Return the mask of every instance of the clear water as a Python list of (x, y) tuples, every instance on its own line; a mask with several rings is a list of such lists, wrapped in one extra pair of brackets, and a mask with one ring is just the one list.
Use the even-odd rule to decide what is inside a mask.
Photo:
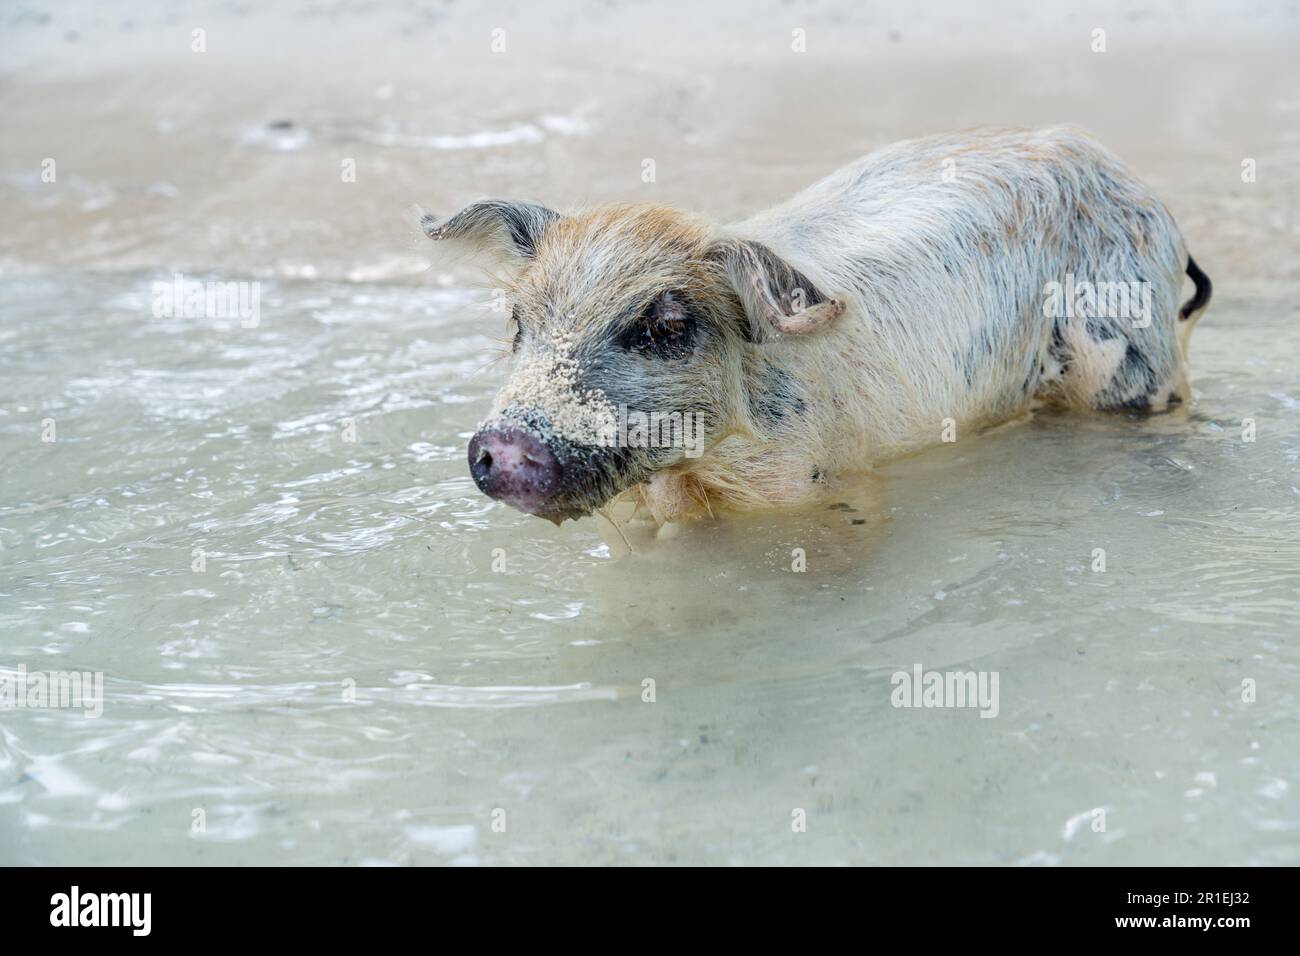
[[(1105, 22), (1148, 33), (1096, 61), (1037, 46), (1078, 26), (1060, 13), (1029, 24), (1025, 46), (996, 29), (887, 14), (808, 12), (810, 56), (790, 59), (784, 5), (683, 31), (677, 19), (598, 4), (574, 20), (509, 23), (513, 55), (488, 62), (464, 36), (488, 35), (477, 13), (397, 4), (269, 26), (244, 10), (211, 15), (208, 60), (166, 51), (185, 20), (81, 12), (78, 45), (27, 16), (6, 24), (0, 109), (0, 477), (0, 680), (20, 670), (103, 672), (103, 711), (0, 709), (0, 864), (137, 863), (1169, 863), (1300, 863), (1300, 241), (1293, 202), (1300, 151), (1294, 94), (1247, 86), (1297, 76), (1294, 16), (1249, 50), (1212, 29), (1207, 54), (1174, 32), (1203, 17)], [(656, 198), (731, 216), (771, 201), (873, 145), (923, 130), (1074, 119), (1094, 128), (1166, 195), (1216, 284), (1215, 303), (1193, 338), (1194, 407), (1151, 420), (1045, 415), (885, 466), (872, 484), (841, 489), (836, 508), (619, 533), (590, 520), (557, 528), (484, 499), (468, 479), (463, 448), (500, 379), (494, 349), (500, 329), (460, 274), (421, 274), (396, 213), (412, 199), (439, 209), (479, 192), (565, 198)], [(261, 281), (261, 320), (153, 317), (151, 284), (179, 270), (196, 279)], [(999, 714), (892, 706), (892, 674), (917, 666), (998, 674)], [(843, 91), (887, 89), (888, 97), (850, 119)], [(61, 187), (45, 188), (32, 157), (58, 156)], [(358, 157), (358, 183), (338, 188), (339, 154)], [(1258, 184), (1239, 181), (1242, 148), (1260, 156)], [(659, 158), (660, 185), (640, 181), (644, 155)], [(297, 132), (265, 131), (284, 116)]]

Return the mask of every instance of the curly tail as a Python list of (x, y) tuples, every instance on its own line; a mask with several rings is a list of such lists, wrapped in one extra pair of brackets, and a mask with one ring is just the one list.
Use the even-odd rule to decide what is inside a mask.
[(1187, 275), (1192, 279), (1195, 289), (1193, 297), (1183, 305), (1180, 311), (1180, 320), (1186, 320), (1207, 306), (1210, 300), (1212, 292), (1212, 284), (1209, 278), (1198, 266), (1193, 258), (1189, 254), (1186, 270)]

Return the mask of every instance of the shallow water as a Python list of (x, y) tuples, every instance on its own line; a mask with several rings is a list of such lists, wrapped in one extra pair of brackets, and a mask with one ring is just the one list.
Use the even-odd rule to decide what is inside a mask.
[[(1295, 217), (1300, 148), (1294, 87), (1260, 77), (1297, 77), (1292, 14), (1238, 56), (1214, 27), (1208, 56), (1190, 54), (1204, 9), (1112, 24), (1116, 52), (1104, 61), (1037, 46), (1073, 42), (1074, 14), (1017, 13), (1015, 32), (848, 5), (794, 11), (810, 27), (810, 57), (789, 57), (787, 4), (683, 30), (675, 16), (600, 3), (557, 25), (504, 13), (516, 55), (489, 62), (465, 36), (487, 35), (478, 13), (395, 3), (270, 27), (245, 11), (211, 15), (208, 60), (168, 47), (190, 27), (180, 14), (116, 22), (107, 3), (69, 24), (13, 13), (2, 41), (0, 164), (0, 518), (0, 672), (102, 671), (103, 715), (70, 709), (0, 709), (0, 863), (1300, 863), (1300, 228)], [(466, 473), (465, 444), (499, 383), (499, 322), (461, 272), (426, 269), (398, 214), (412, 200), (440, 210), (475, 194), (667, 200), (729, 216), (777, 199), (874, 145), (928, 129), (1070, 119), (1094, 128), (1167, 197), (1217, 290), (1192, 343), (1194, 406), (1156, 419), (1043, 415), (891, 464), (815, 511), (618, 532), (589, 519), (557, 528), (483, 498)], [(260, 282), (260, 319), (155, 317), (153, 283), (189, 279)], [(997, 711), (894, 707), (894, 673), (922, 668), (998, 675)], [(59, 188), (43, 185), (32, 157), (58, 156)], [(1240, 182), (1242, 150), (1260, 157), (1259, 183)], [(358, 159), (358, 182), (339, 188), (340, 155)], [(659, 183), (640, 180), (644, 155), (659, 159)]]
[[(483, 499), (466, 474), (463, 447), (496, 382), (483, 368), (492, 346), (472, 293), (338, 283), (283, 281), (263, 288), (262, 323), (149, 317), (151, 275), (61, 277), (56, 288), (46, 279), (9, 279), (0, 288), (6, 323), (3, 510), (5, 666), (105, 672), (103, 716), (60, 710), (5, 713), (0, 823), (6, 862), (1017, 862), (1296, 862), (1300, 662), (1300, 387), (1275, 343), (1297, 344), (1297, 310), (1261, 295), (1224, 301), (1196, 336), (1198, 402), (1191, 412), (1146, 421), (1044, 416), (883, 468), (881, 488), (846, 490), (844, 506), (815, 513), (688, 525), (661, 539), (631, 530), (632, 553), (590, 521), (556, 528)], [(999, 713), (893, 708), (891, 673), (923, 667), (999, 673)], [(1099, 807), (1108, 810), (1104, 834), (1074, 819)], [(56, 421), (56, 442), (40, 441), (38, 419)], [(807, 572), (791, 572), (793, 548), (807, 552)], [(807, 811), (807, 833), (790, 832), (796, 808)], [(1256, 441), (1241, 440), (1242, 418), (1256, 419)], [(1245, 678), (1257, 682), (1257, 701), (1242, 702)], [(1105, 548), (1106, 571), (1093, 571), (1094, 548)], [(205, 811), (206, 832), (191, 833), (195, 810)]]

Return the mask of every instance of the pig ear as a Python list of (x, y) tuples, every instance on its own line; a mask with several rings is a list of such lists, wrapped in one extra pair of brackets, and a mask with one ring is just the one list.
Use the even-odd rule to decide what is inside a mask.
[(461, 240), (471, 244), (478, 250), (492, 254), (508, 262), (532, 258), (536, 253), (538, 243), (548, 227), (561, 216), (549, 208), (537, 204), (519, 201), (488, 199), (471, 204), (440, 225), (432, 215), (420, 214), (420, 226), (431, 240)]
[(729, 238), (715, 242), (706, 255), (719, 266), (725, 279), (735, 291), (745, 311), (751, 340), (762, 341), (773, 332), (784, 334), (806, 334), (827, 326), (845, 310), (843, 301), (829, 296), (815, 286), (809, 279), (764, 245), (753, 241)]

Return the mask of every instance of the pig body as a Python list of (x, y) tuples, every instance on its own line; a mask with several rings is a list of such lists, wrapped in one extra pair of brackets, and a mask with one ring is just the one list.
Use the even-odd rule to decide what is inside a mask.
[[(528, 204), (476, 204), (429, 234), (437, 238), (470, 238), (508, 262), (516, 305), (516, 369), (470, 448), (471, 471), (484, 491), (554, 520), (586, 513), (618, 494), (635, 494), (661, 522), (695, 511), (796, 505), (815, 499), (832, 479), (1050, 403), (1091, 410), (1157, 412), (1187, 399), (1186, 337), (1209, 296), (1209, 282), (1190, 259), (1171, 215), (1111, 154), (1076, 130), (1038, 131), (990, 131), (930, 137), (887, 146), (755, 217), (722, 228), (662, 207), (616, 206), (565, 216)], [(703, 418), (702, 453), (603, 446), (611, 422), (628, 404)], [(1179, 312), (1184, 273), (1195, 280), (1196, 296)]]

